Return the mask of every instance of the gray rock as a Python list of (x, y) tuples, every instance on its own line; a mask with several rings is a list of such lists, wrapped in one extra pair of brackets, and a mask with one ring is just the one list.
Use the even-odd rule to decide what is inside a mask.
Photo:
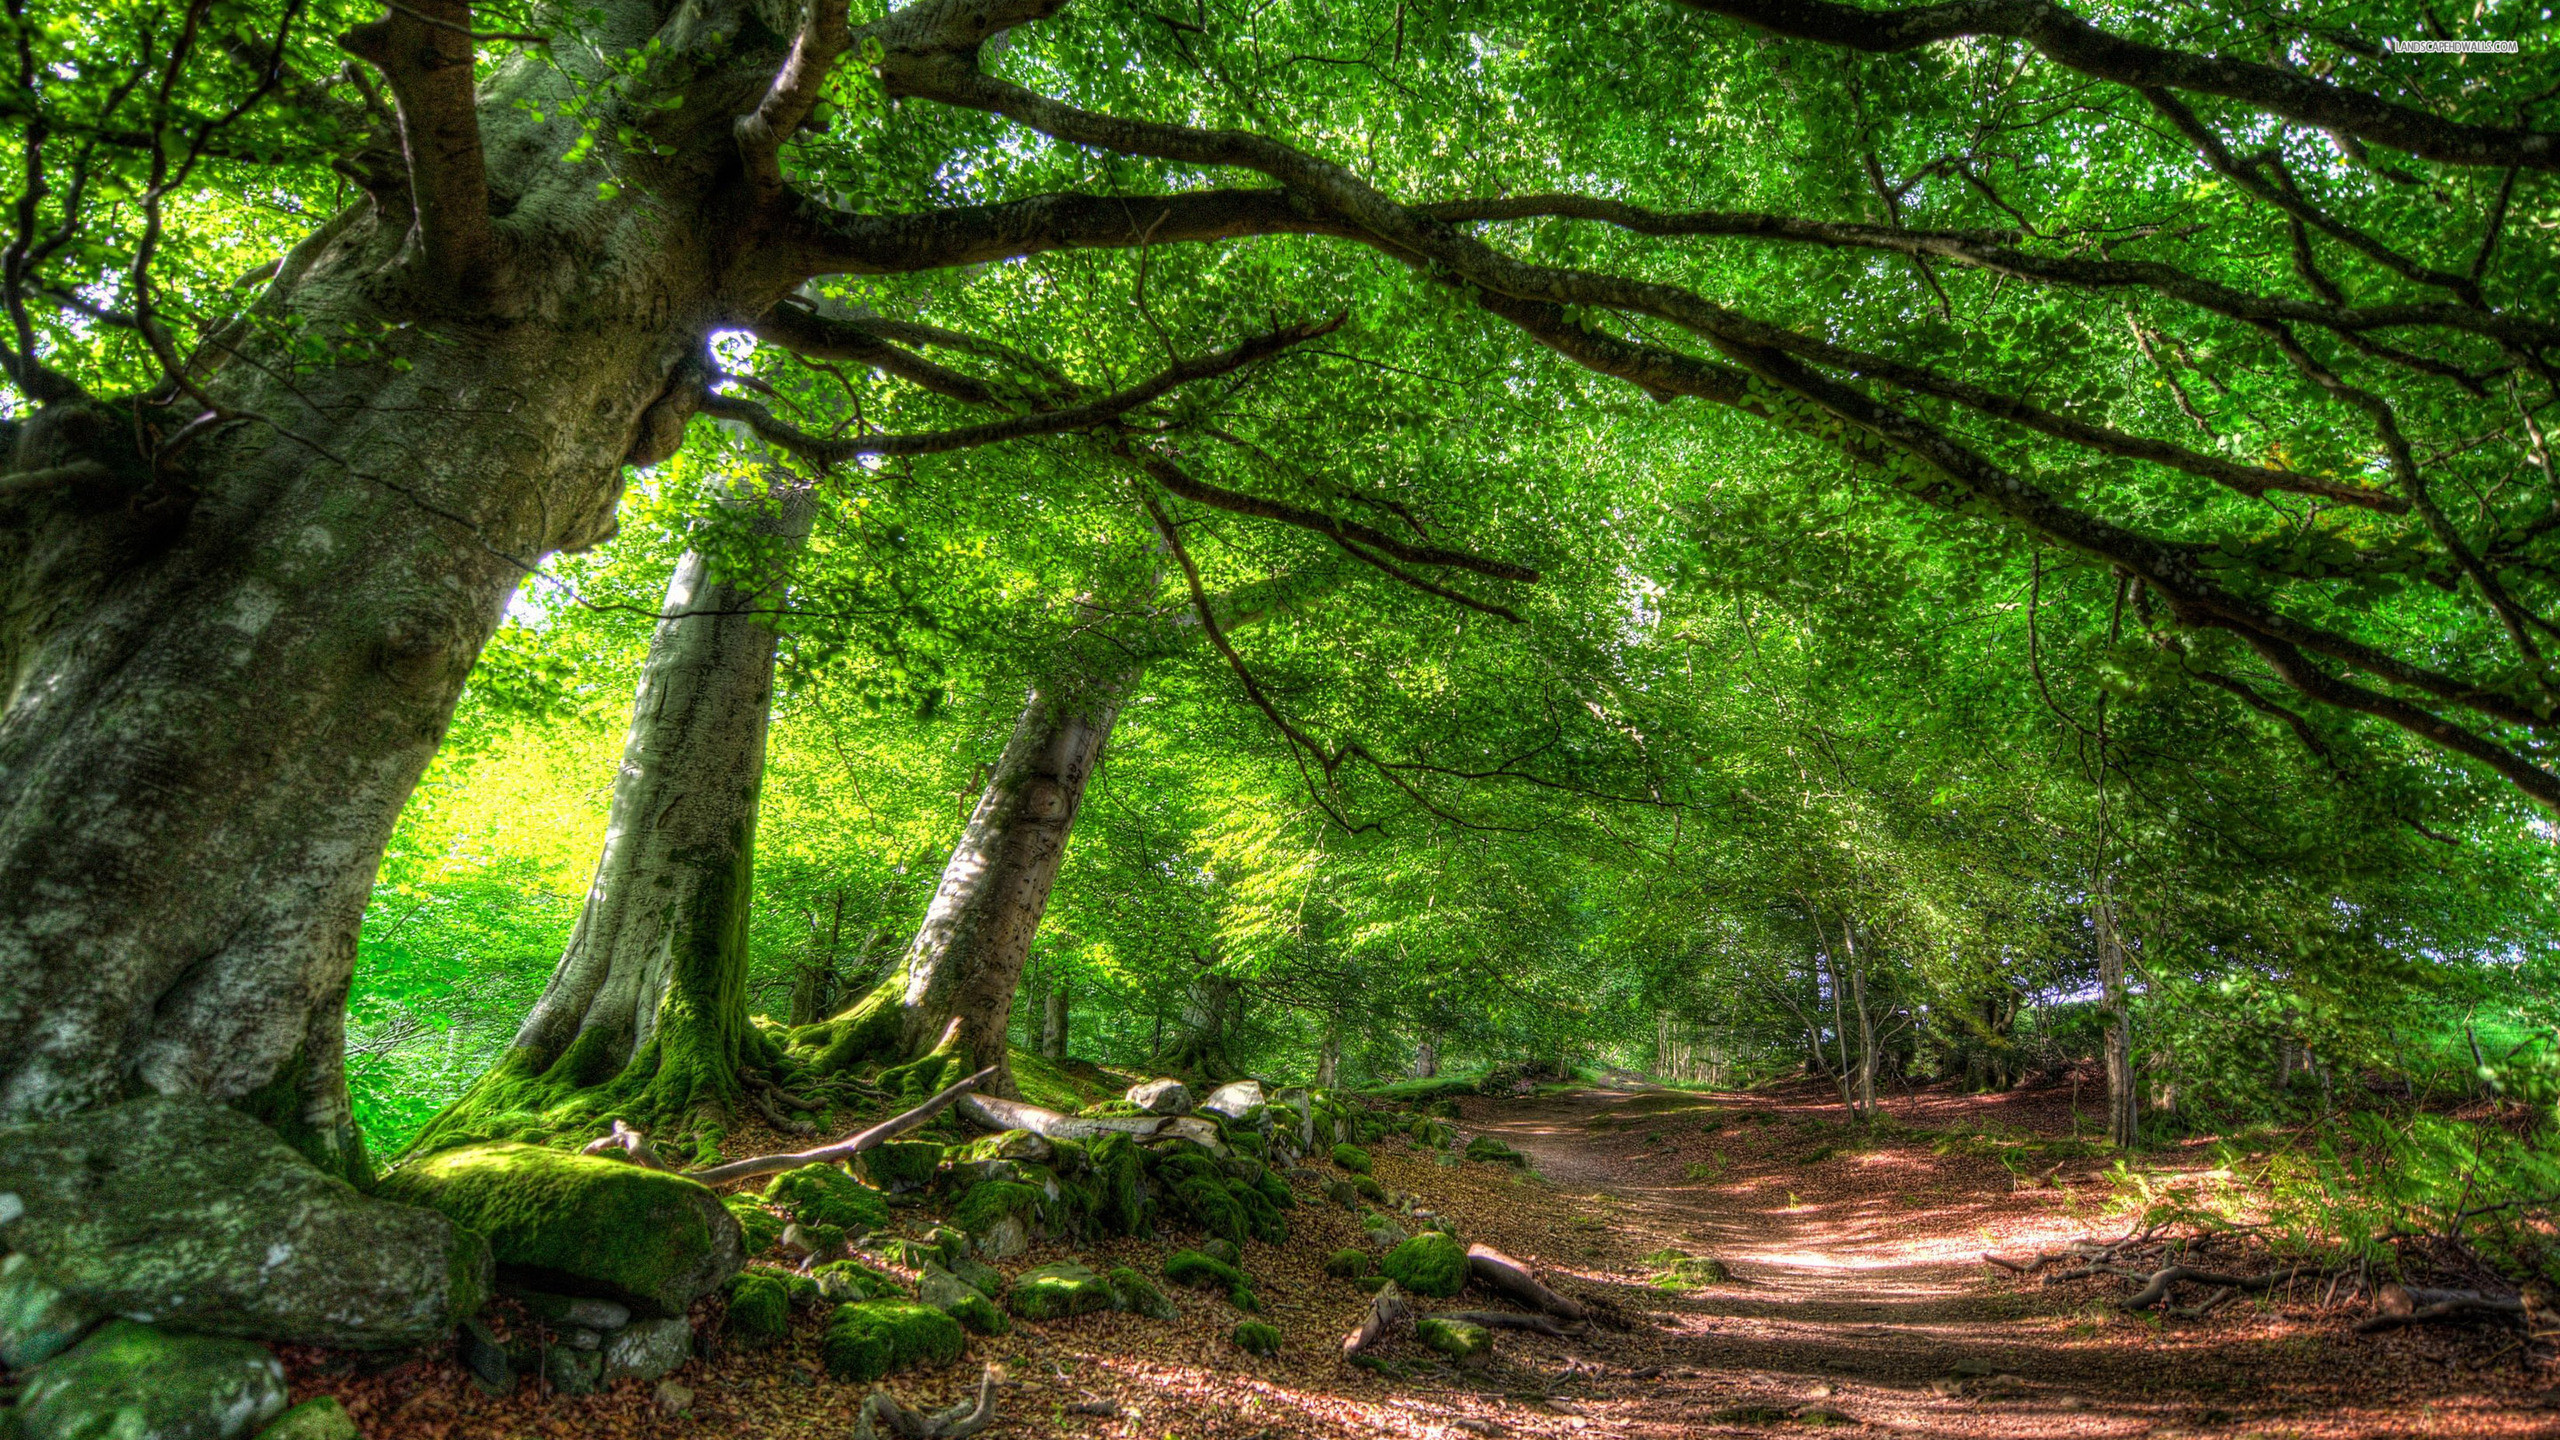
[(605, 1346), (602, 1378), (606, 1384), (624, 1378), (655, 1381), (682, 1367), (692, 1356), (692, 1331), (688, 1320), (678, 1317), (637, 1322), (608, 1336)]
[(271, 1425), (258, 1433), (257, 1440), (362, 1440), (361, 1432), (336, 1398), (323, 1396), (307, 1401), (288, 1410)]
[(1364, 1233), (1371, 1244), (1382, 1250), (1391, 1250), (1411, 1237), (1391, 1219), (1382, 1214), (1372, 1212), (1363, 1218)]
[(1149, 1114), (1160, 1115), (1186, 1115), (1193, 1109), (1193, 1101), (1189, 1088), (1177, 1079), (1160, 1078), (1139, 1083), (1125, 1092), (1124, 1099)]
[(17, 1411), (27, 1440), (236, 1440), (253, 1435), (287, 1408), (288, 1396), (282, 1365), (262, 1346), (239, 1338), (170, 1334), (134, 1321), (117, 1319), (29, 1374)]
[(661, 1408), (672, 1414), (682, 1414), (689, 1410), (694, 1400), (694, 1393), (690, 1388), (672, 1380), (662, 1380), (656, 1389), (656, 1399)]
[(920, 1303), (951, 1314), (975, 1298), (981, 1300), (986, 1298), (981, 1292), (950, 1271), (937, 1265), (926, 1268), (920, 1274), (917, 1286), (917, 1298)]
[(573, 1350), (586, 1351), (600, 1350), (605, 1342), (602, 1332), (580, 1327), (569, 1327), (556, 1332), (555, 1343)]
[(631, 1313), (628, 1307), (607, 1300), (546, 1294), (538, 1292), (515, 1292), (519, 1300), (535, 1315), (554, 1324), (581, 1327), (599, 1331), (618, 1329), (630, 1323)]
[(0, 1366), (23, 1371), (67, 1349), (105, 1316), (79, 1301), (45, 1279), (28, 1256), (13, 1254), (0, 1261)]
[(1272, 1102), (1276, 1108), (1288, 1111), (1294, 1118), (1291, 1128), (1297, 1149), (1302, 1153), (1314, 1150), (1316, 1136), (1312, 1098), (1306, 1087), (1288, 1087), (1276, 1093)]
[(490, 1394), (505, 1395), (513, 1391), (515, 1372), (506, 1351), (488, 1325), (476, 1317), (464, 1320), (459, 1341), (459, 1359), (475, 1386)]
[(987, 1225), (984, 1230), (972, 1238), (977, 1255), (984, 1261), (1002, 1261), (1016, 1257), (1028, 1251), (1032, 1241), (1027, 1226), (1018, 1215), (1006, 1214)]
[(584, 1351), (555, 1347), (544, 1354), (544, 1373), (552, 1388), (561, 1394), (575, 1396), (591, 1394), (599, 1387), (604, 1359), (600, 1351)]
[(227, 1107), (195, 1099), (153, 1096), (83, 1113), (67, 1120), (0, 1128), (0, 1195), (13, 1196), (23, 1212), (0, 1227), (0, 1243), (29, 1257), (51, 1284), (99, 1311), (206, 1332), (351, 1348), (388, 1348), (436, 1342), (487, 1296), (492, 1267), (484, 1240), (431, 1211), (369, 1198), (313, 1167), (265, 1126)]
[(1263, 1087), (1255, 1080), (1241, 1080), (1221, 1086), (1198, 1104), (1199, 1110), (1234, 1120), (1242, 1119), (1251, 1111), (1266, 1105)]
[(1002, 1273), (970, 1256), (964, 1255), (954, 1258), (948, 1267), (953, 1275), (992, 1300), (1000, 1296), (1007, 1283)]

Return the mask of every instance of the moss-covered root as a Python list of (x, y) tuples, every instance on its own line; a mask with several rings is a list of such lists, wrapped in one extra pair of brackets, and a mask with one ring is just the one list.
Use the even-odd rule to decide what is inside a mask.
[(851, 1006), (826, 1020), (796, 1028), (789, 1033), (789, 1052), (794, 1061), (820, 1076), (836, 1074), (895, 1052), (902, 1032), (903, 970), (873, 988)]

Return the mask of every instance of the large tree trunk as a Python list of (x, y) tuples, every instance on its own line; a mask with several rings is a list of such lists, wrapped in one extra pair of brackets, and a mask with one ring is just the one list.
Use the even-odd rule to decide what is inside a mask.
[(1316, 1081), (1317, 1088), (1330, 1089), (1338, 1087), (1342, 1048), (1339, 1019), (1329, 1020), (1320, 1045)]
[[(138, 426), (185, 418), (65, 401), (16, 428), (15, 470), (96, 462), (109, 479), (0, 501), (0, 1107), (5, 1122), (59, 1116), (139, 1091), (208, 1094), (258, 1114), (324, 1167), (362, 1172), (342, 1074), (342, 1026), (359, 922), (393, 822), (441, 738), (466, 675), (527, 568), (548, 551), (591, 545), (610, 532), (623, 461), (641, 439), (642, 420), (711, 319), (705, 289), (670, 277), (710, 269), (701, 255), (557, 256), (584, 280), (541, 320), (483, 329), (390, 326), (372, 299), (407, 230), (361, 204), (296, 248), (257, 307), (263, 329), (238, 337), (241, 355), (205, 382), (227, 411), (254, 418), (214, 429), (156, 478), (130, 441)], [(342, 325), (369, 338), (325, 360), (294, 349)]]
[(1438, 1076), (1438, 1056), (1435, 1038), (1426, 1033), (1418, 1042), (1412, 1068), (1414, 1078), (1430, 1079)]
[(1034, 691), (949, 862), (923, 922), (897, 969), (858, 1003), (823, 1023), (794, 1032), (794, 1045), (819, 1069), (837, 1069), (881, 1056), (914, 1062), (890, 1074), (896, 1082), (926, 1093), (981, 1067), (996, 1066), (999, 1074), (980, 1089), (1003, 1097), (1014, 1094), (1006, 1047), (1012, 1004), (1089, 778), (1138, 671), (1128, 667), (1106, 675), (1067, 675)]
[(605, 841), (579, 920), (551, 979), (498, 1068), (419, 1139), (427, 1146), (471, 1137), (473, 1120), (504, 1112), (549, 1111), (565, 1123), (623, 1116), (646, 1130), (688, 1121), (714, 1139), (739, 1093), (740, 1063), (753, 1044), (744, 990), (753, 844), (771, 704), (779, 605), (788, 585), (787, 568), (809, 533), (815, 504), (808, 488), (783, 481), (760, 502), (748, 527), (763, 544), (735, 568), (701, 549), (686, 551), (675, 567), (637, 689), (625, 749), (613, 789)]
[(1233, 976), (1213, 971), (1197, 975), (1185, 988), (1178, 1021), (1178, 1030), (1170, 1048), (1156, 1058), (1157, 1065), (1166, 1071), (1220, 1084), (1240, 1077), (1241, 1072), (1229, 1053), (1229, 1035), (1240, 1016), (1244, 997), (1242, 982)]

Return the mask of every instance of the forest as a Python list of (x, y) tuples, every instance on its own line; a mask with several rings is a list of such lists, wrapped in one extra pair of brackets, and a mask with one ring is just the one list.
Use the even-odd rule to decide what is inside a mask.
[(1358, 0), (0, 0), (0, 912), (0, 1440), (1486, 1436), (2546, 1435), (2560, 1324), (2560, 43), (2534, 0)]

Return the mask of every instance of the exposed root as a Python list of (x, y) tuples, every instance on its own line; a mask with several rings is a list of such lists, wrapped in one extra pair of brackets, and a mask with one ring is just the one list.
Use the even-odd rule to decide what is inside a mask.
[(2527, 1302), (2522, 1298), (2492, 1297), (2473, 1290), (2448, 1290), (2407, 1287), (2395, 1283), (2382, 1286), (2376, 1297), (2376, 1313), (2357, 1325), (2358, 1333), (2372, 1333), (2427, 1323), (2491, 1323), (2524, 1327), (2528, 1322)]
[(592, 1156), (616, 1149), (623, 1150), (631, 1161), (649, 1169), (664, 1170), (671, 1168), (656, 1152), (643, 1134), (620, 1119), (615, 1119), (610, 1132), (582, 1147), (580, 1154)]
[(750, 1085), (744, 1097), (766, 1122), (782, 1133), (796, 1135), (813, 1135), (819, 1132), (815, 1124), (786, 1115), (770, 1097), (773, 1093), (772, 1087)]
[(993, 1365), (984, 1367), (975, 1398), (939, 1412), (928, 1413), (906, 1407), (886, 1390), (875, 1389), (864, 1401), (853, 1431), (854, 1440), (959, 1440), (986, 1428), (995, 1419), (995, 1403), (999, 1374)]
[(1490, 1246), (1476, 1244), (1469, 1247), (1467, 1257), (1470, 1272), (1490, 1287), (1549, 1313), (1575, 1322), (1589, 1319), (1588, 1309), (1579, 1302), (1558, 1293), (1537, 1280), (1526, 1266)]
[(1578, 1324), (1569, 1328), (1557, 1324), (1548, 1316), (1498, 1311), (1441, 1312), (1436, 1318), (1452, 1321), (1470, 1323), (1492, 1329), (1516, 1329), (1556, 1338), (1579, 1338), (1591, 1332), (1588, 1324)]
[(1410, 1303), (1393, 1282), (1389, 1282), (1374, 1296), (1369, 1312), (1358, 1327), (1345, 1338), (1342, 1349), (1345, 1358), (1357, 1355), (1388, 1339), (1412, 1329), (1414, 1318)]
[(997, 1072), (990, 1066), (955, 1083), (914, 1108), (836, 1143), (807, 1150), (745, 1159), (692, 1172), (690, 1177), (707, 1185), (717, 1185), (817, 1163), (845, 1160), (927, 1122)]

